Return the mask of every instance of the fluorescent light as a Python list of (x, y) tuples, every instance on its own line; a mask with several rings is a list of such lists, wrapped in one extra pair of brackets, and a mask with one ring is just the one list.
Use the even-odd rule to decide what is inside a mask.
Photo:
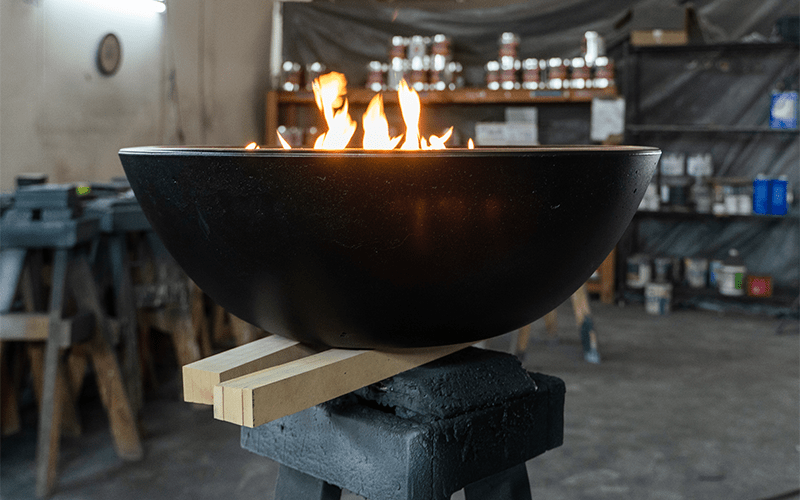
[(84, 4), (89, 4), (96, 8), (105, 9), (121, 14), (130, 15), (143, 15), (164, 13), (166, 10), (166, 3), (162, 0), (82, 0)]

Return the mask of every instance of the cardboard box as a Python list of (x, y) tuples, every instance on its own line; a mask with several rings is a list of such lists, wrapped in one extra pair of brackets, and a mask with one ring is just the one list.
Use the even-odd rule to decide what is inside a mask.
[(475, 124), (475, 143), (479, 146), (530, 146), (538, 144), (538, 128), (535, 123), (523, 122), (479, 122)]
[(693, 7), (656, 3), (649, 3), (630, 10), (617, 26), (618, 28), (628, 23), (630, 31), (630, 41), (633, 46), (669, 45), (684, 45), (690, 42), (702, 42), (702, 34), (700, 30), (696, 12)]
[(655, 29), (651, 30), (635, 30), (630, 32), (631, 44), (637, 46), (670, 45), (686, 45), (688, 42), (688, 33), (684, 30), (672, 30)]

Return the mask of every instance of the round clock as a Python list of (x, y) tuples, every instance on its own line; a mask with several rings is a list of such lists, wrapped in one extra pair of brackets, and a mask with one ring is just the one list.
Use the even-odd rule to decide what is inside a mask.
[(109, 33), (103, 37), (98, 47), (96, 63), (101, 74), (108, 76), (113, 75), (118, 70), (121, 63), (121, 48), (119, 40), (116, 35)]

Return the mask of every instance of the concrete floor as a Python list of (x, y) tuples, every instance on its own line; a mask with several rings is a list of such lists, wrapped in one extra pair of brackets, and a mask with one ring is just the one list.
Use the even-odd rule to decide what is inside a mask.
[[(527, 463), (534, 499), (752, 499), (799, 498), (800, 462), (800, 343), (795, 320), (786, 334), (776, 335), (780, 319), (679, 310), (666, 317), (648, 316), (641, 306), (615, 307), (592, 302), (602, 361), (600, 365), (583, 363), (578, 333), (569, 305), (559, 307), (559, 341), (546, 341), (541, 323), (537, 323), (524, 363), (528, 369), (561, 377), (567, 384), (564, 445)], [(58, 488), (54, 500), (156, 499), (272, 499), (277, 465), (239, 449), (239, 427), (214, 420), (211, 410), (179, 402), (177, 370), (168, 381), (149, 396), (143, 416), (145, 459), (137, 463), (124, 463), (115, 456), (102, 410), (96, 398), (82, 402), (84, 436), (63, 440)], [(35, 415), (29, 414), (23, 433), (3, 439), (0, 451), (0, 496), (4, 500), (33, 499)], [(503, 350), (511, 339), (502, 337), (492, 341), (489, 346)]]

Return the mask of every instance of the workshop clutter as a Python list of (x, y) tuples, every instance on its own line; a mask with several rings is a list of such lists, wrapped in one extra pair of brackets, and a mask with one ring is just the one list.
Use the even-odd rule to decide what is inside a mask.
[[(2, 372), (2, 429), (4, 436), (19, 430), (20, 395), (27, 379), (20, 374), (32, 371), (36, 394), (62, 394), (50, 410), (42, 409), (42, 416), (54, 411), (72, 415), (89, 360), (94, 365), (101, 391), (114, 397), (114, 408), (109, 417), (122, 458), (140, 458), (141, 447), (135, 425), (135, 415), (142, 406), (144, 387), (158, 385), (157, 366), (165, 353), (152, 345), (151, 328), (168, 335), (177, 363), (183, 365), (212, 354), (212, 342), (244, 344), (264, 333), (231, 316), (207, 299), (176, 264), (155, 235), (124, 177), (107, 183), (50, 184), (45, 176), (28, 174), (18, 177), (16, 191), (0, 196), (0, 262), (3, 271), (0, 277), (0, 368)], [(38, 488), (43, 492), (52, 488), (55, 474), (44, 464)], [(64, 363), (85, 368), (71, 371), (68, 382), (61, 367), (47, 373), (49, 364), (60, 367)], [(67, 428), (79, 433), (78, 424)], [(51, 342), (53, 355), (45, 354)], [(57, 375), (48, 382), (46, 373)], [(49, 454), (57, 456), (57, 445)]]
[(715, 177), (712, 154), (708, 153), (687, 154), (667, 151), (662, 156), (659, 166), (659, 175), (654, 178), (647, 190), (638, 210), (712, 214), (718, 216), (751, 215), (752, 214), (786, 216), (794, 202), (794, 193), (786, 175), (770, 176), (761, 173), (754, 178), (742, 177)]
[(487, 62), (485, 66), (486, 85), (489, 90), (509, 90), (520, 89), (535, 90), (602, 89), (615, 87), (615, 77), (614, 62), (606, 56), (604, 39), (595, 31), (587, 31), (584, 36), (582, 47), (582, 55), (577, 57), (521, 58), (519, 52), (520, 38), (516, 33), (507, 32), (500, 35), (498, 59)]

